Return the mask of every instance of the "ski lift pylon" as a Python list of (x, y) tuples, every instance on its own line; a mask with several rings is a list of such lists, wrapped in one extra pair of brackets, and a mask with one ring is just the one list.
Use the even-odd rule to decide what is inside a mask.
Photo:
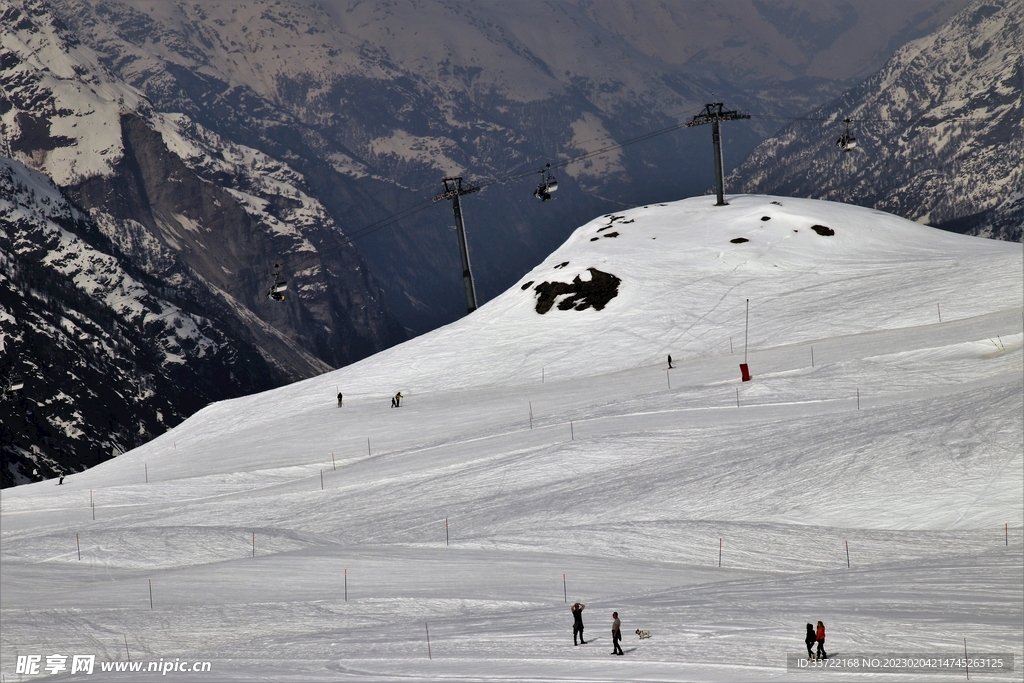
[(851, 121), (848, 117), (844, 119), (846, 127), (844, 132), (837, 141), (836, 143), (844, 153), (850, 152), (857, 148), (858, 145), (857, 140), (850, 131), (850, 125)]
[(540, 171), (542, 178), (540, 183), (534, 192), (534, 196), (544, 202), (552, 200), (551, 194), (559, 188), (557, 181), (550, 171), (551, 164), (549, 162), (545, 168)]
[(286, 300), (284, 293), (287, 288), (286, 282), (280, 272), (280, 264), (275, 264), (274, 269), (273, 281), (268, 291), (267, 296), (270, 300), (282, 302)]

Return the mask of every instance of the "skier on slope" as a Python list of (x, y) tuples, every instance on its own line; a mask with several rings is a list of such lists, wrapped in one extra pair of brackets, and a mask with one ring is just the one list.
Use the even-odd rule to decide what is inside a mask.
[(827, 659), (827, 654), (824, 649), (825, 635), (825, 627), (822, 621), (817, 622), (816, 636), (817, 648), (816, 656), (817, 654), (817, 659), (822, 660)]
[(582, 612), (585, 608), (585, 605), (577, 601), (571, 608), (574, 621), (573, 626), (574, 646), (577, 645), (577, 632), (579, 635), (580, 644), (587, 644), (583, 637), (584, 628), (582, 620)]

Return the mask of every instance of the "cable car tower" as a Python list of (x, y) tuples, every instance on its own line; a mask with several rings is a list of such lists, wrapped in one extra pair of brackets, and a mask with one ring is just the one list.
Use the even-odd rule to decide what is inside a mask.
[(433, 202), (452, 199), (453, 208), (462, 264), (464, 284), (468, 313), (475, 311), (477, 307), (477, 300), (474, 282), (470, 266), (468, 247), (461, 208), (460, 196), (481, 190), (479, 186), (471, 186), (463, 187), (461, 177), (452, 177), (443, 179), (444, 192), (434, 197)]
[(751, 118), (750, 114), (740, 113), (734, 110), (723, 111), (723, 102), (706, 104), (704, 111), (692, 118), (685, 126), (691, 127), (711, 123), (712, 127), (712, 139), (714, 147), (714, 155), (716, 179), (717, 202), (714, 206), (723, 206), (727, 204), (724, 200), (724, 186), (723, 163), (720, 128), (720, 122), (724, 121)]

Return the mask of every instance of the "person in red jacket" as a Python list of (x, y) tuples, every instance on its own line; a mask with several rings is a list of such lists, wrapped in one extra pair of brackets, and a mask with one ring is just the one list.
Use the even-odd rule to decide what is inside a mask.
[(817, 624), (816, 634), (817, 650), (816, 654), (818, 659), (821, 660), (827, 659), (827, 654), (824, 649), (824, 645), (826, 634), (824, 625), (822, 621), (818, 621)]

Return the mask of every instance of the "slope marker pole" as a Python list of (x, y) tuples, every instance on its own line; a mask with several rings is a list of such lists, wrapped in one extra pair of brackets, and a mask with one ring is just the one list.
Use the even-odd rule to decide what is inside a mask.
[(149, 591), (150, 597), (151, 609), (153, 609), (153, 600), (152, 583), (151, 579), (148, 580), (149, 586)]
[(860, 410), (860, 403), (859, 386), (856, 390), (857, 398), (857, 409)]
[(738, 386), (736, 389), (736, 403), (738, 409), (740, 406), (739, 396), (738, 391)]
[(530, 401), (529, 404), (529, 415), (530, 429), (532, 430), (533, 428), (532, 423), (533, 419), (532, 406), (532, 401)]
[(147, 484), (148, 482), (148, 466), (145, 462), (144, 464), (145, 472), (145, 480)]
[(814, 366), (814, 359), (813, 344), (810, 348), (812, 369)]
[(850, 566), (850, 558), (848, 540), (847, 540), (843, 542), (845, 542), (848, 567), (849, 570)]
[(969, 674), (969, 667), (967, 650), (966, 637), (964, 637), (965, 664), (965, 668), (967, 679), (968, 680), (970, 679)]
[(719, 569), (722, 565), (722, 539), (720, 536), (719, 557), (719, 565), (718, 563)]
[(131, 662), (130, 652), (128, 646), (126, 635), (127, 634), (123, 634), (125, 644), (126, 652), (127, 657), (129, 662)]
[(78, 551), (78, 560), (81, 561), (81, 557), (80, 544), (79, 535), (80, 534), (76, 533), (76, 544)]
[(446, 516), (445, 520), (446, 538), (446, 546), (450, 545), (449, 544), (449, 526), (448, 519)]
[(542, 367), (542, 383), (544, 383), (545, 379), (545, 369), (546, 368)]
[(323, 475), (323, 471), (321, 468), (320, 473), (321, 485), (321, 489), (324, 490), (324, 482)]
[(940, 323), (942, 322), (941, 315), (941, 308), (940, 304), (937, 304), (938, 318)]
[(331, 453), (332, 457), (332, 464), (333, 470), (337, 471), (336, 470), (336, 463), (334, 454), (333, 452)]
[[(1005, 536), (1005, 542), (1007, 548), (1008, 546), (1008, 524), (1007, 522), (1004, 526)], [(77, 535), (76, 533), (76, 537), (77, 539)]]
[(563, 572), (563, 586), (564, 602), (568, 603), (567, 602), (567, 589), (566, 580), (566, 576)]
[(732, 354), (734, 353), (733, 346), (733, 340), (732, 336), (729, 337), (730, 349), (730, 354)]
[(428, 649), (428, 659), (432, 659), (431, 648), (430, 650), (429, 627), (426, 621), (425, 622), (426, 634), (427, 643)]
[(345, 568), (344, 571), (344, 597), (346, 603), (347, 601), (347, 568)]
[(371, 454), (370, 443), (370, 439), (368, 436), (367, 440), (368, 452), (368, 456), (373, 455)]
[(574, 436), (573, 421), (570, 421), (571, 435), (571, 440), (574, 440)]

